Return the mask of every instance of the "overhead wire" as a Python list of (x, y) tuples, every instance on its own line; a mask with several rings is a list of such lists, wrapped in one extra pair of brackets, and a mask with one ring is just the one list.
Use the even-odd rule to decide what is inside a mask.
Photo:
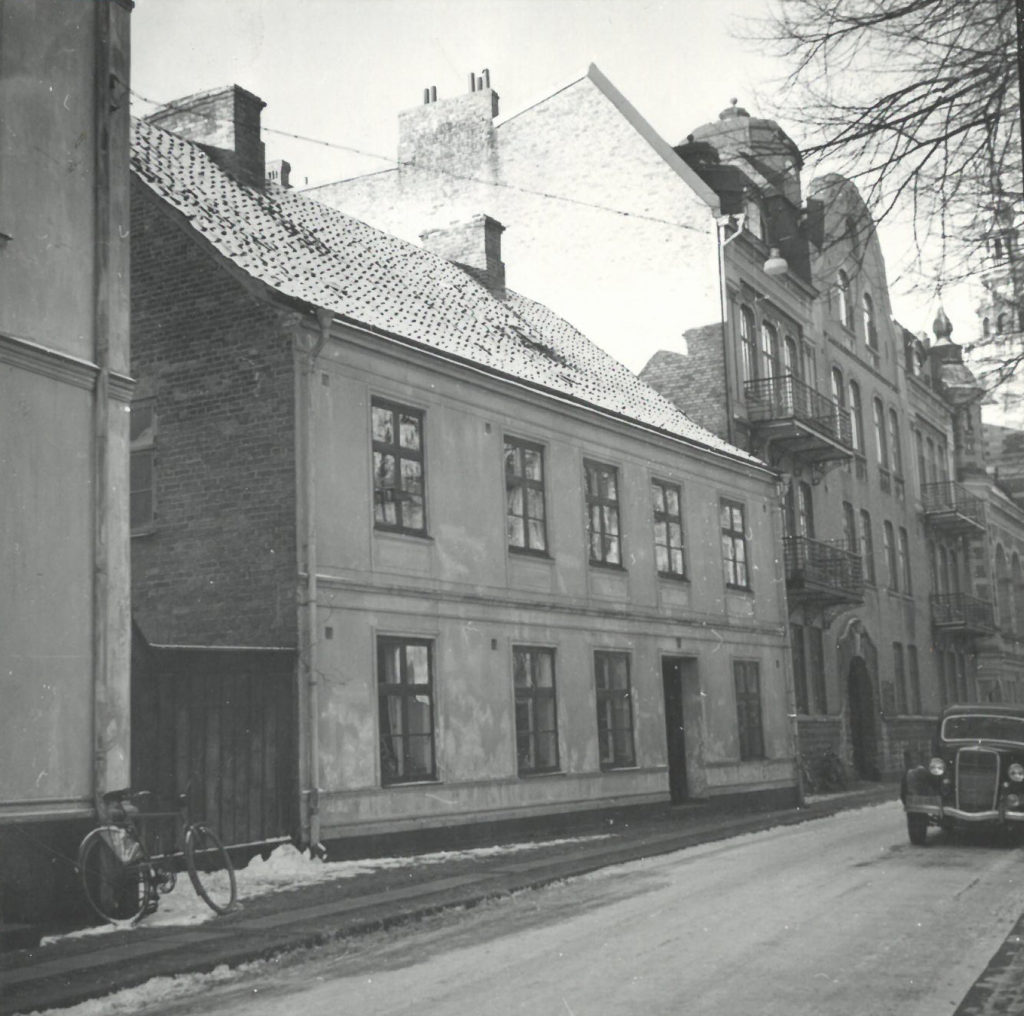
[[(567, 195), (522, 186), (503, 181), (489, 180), (466, 174), (461, 174), (449, 169), (412, 162), (403, 162), (388, 156), (332, 141), (312, 137), (261, 125), (262, 132), (382, 161), (396, 168), (413, 168), (457, 180), (516, 192), (605, 212), (621, 217), (652, 222), (702, 234), (709, 231), (698, 226), (640, 212), (628, 211), (599, 203), (587, 201)], [(131, 88), (131, 95), (140, 101), (161, 109), (174, 109), (175, 103), (163, 103), (150, 99)]]

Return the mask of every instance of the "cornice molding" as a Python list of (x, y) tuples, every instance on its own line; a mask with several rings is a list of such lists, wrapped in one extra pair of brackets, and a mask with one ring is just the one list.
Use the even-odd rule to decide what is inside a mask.
[[(96, 364), (20, 337), (0, 333), (0, 362), (19, 369), (88, 391), (94, 391), (100, 370)], [(136, 382), (131, 377), (110, 372), (108, 389), (111, 399), (128, 404)]]

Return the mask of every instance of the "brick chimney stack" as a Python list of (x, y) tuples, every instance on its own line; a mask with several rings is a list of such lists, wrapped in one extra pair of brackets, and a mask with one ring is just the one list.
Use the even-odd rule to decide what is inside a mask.
[(437, 100), (436, 86), (425, 89), (423, 104), (399, 113), (399, 134), (398, 161), (403, 166), (411, 163), (423, 167), (461, 171), (475, 169), (493, 157), (495, 149), (493, 121), (498, 114), (500, 96), (491, 88), (489, 70), (484, 70), (479, 77), (470, 73), (470, 92), (448, 99)]
[(259, 97), (237, 85), (197, 94), (174, 101), (146, 118), (151, 123), (197, 144), (223, 169), (241, 183), (261, 188), (265, 180), (265, 147), (261, 139), (261, 111), (266, 105)]
[(501, 259), (501, 235), (504, 229), (501, 223), (487, 215), (481, 214), (467, 222), (453, 224), (449, 227), (429, 230), (420, 235), (425, 248), (456, 264), (482, 284), (496, 297), (503, 298), (505, 294), (505, 266)]

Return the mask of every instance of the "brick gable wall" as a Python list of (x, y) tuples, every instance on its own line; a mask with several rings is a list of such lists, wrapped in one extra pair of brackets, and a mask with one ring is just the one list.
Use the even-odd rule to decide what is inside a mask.
[(728, 437), (725, 408), (725, 373), (724, 369), (721, 325), (717, 323), (687, 331), (684, 335), (689, 353), (683, 354), (660, 349), (640, 371), (640, 378), (700, 425), (723, 438)]
[(154, 397), (157, 420), (155, 455), (155, 523), (152, 532), (132, 539), (132, 610), (142, 631), (154, 643), (264, 646), (296, 644), (296, 523), (294, 375), (292, 346), (277, 314), (192, 241), (137, 181), (132, 180), (131, 367), (138, 384), (135, 398)]

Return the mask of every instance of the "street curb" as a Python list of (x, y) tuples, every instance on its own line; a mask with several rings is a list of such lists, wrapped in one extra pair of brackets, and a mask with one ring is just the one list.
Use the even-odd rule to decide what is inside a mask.
[(156, 930), (140, 942), (133, 932), (123, 932), (91, 949), (81, 945), (65, 957), (41, 958), (33, 951), (19, 964), (17, 953), (2, 957), (0, 1013), (6, 1016), (49, 1008), (65, 1007), (143, 983), (155, 977), (207, 973), (219, 967), (266, 960), (362, 934), (391, 928), (455, 908), (469, 908), (516, 893), (538, 888), (618, 864), (661, 855), (746, 834), (826, 818), (836, 813), (897, 800), (896, 787), (888, 785), (820, 800), (796, 810), (734, 816), (718, 814), (691, 829), (632, 833), (636, 838), (584, 849), (561, 857), (520, 861), (498, 860), (477, 873), (423, 883), (403, 891), (386, 890), (315, 907), (301, 907), (255, 919), (247, 926), (245, 912), (210, 925)]

